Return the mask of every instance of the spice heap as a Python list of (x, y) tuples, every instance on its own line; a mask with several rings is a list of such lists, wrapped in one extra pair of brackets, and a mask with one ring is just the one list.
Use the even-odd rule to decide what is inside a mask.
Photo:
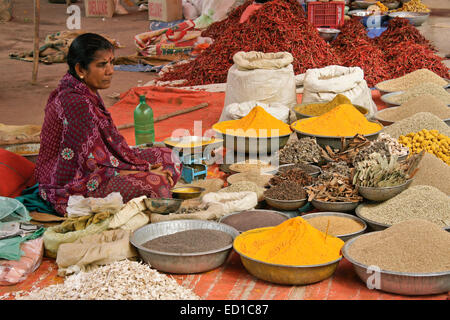
[(269, 184), (273, 186), (279, 185), (281, 183), (287, 181), (294, 182), (302, 186), (307, 186), (313, 184), (314, 180), (316, 179), (303, 170), (298, 168), (293, 168), (283, 172), (282, 172), (276, 175), (270, 179)]
[(390, 97), (389, 100), (394, 103), (402, 104), (413, 98), (419, 97), (425, 94), (429, 94), (433, 96), (437, 99), (448, 105), (450, 104), (450, 94), (441, 86), (434, 83), (427, 82), (422, 84), (421, 84), (411, 88), (400, 94)]
[[(319, 68), (334, 64), (340, 65), (339, 57), (335, 55), (331, 47), (322, 39), (314, 26), (308, 22), (301, 5), (295, 0), (274, 0), (266, 3), (243, 23), (238, 22), (238, 14), (234, 12), (222, 23), (211, 26), (212, 32), (208, 29), (202, 34), (214, 37), (214, 42), (195, 59), (186, 64), (174, 67), (171, 71), (164, 73), (160, 80), (167, 81), (186, 79), (187, 81), (180, 85), (187, 86), (200, 85), (226, 82), (228, 71), (233, 64), (233, 55), (239, 51), (281, 52), (289, 52), (294, 56), (293, 66), (295, 74), (301, 74), (312, 68)], [(238, 7), (239, 12), (243, 12), (242, 7)]]
[(358, 133), (364, 135), (371, 134), (379, 131), (383, 128), (380, 124), (368, 121), (353, 105), (347, 104), (343, 104), (336, 107), (330, 111), (320, 116), (301, 120), (294, 122), (293, 126), (296, 130), (307, 133), (325, 136), (350, 136), (352, 137)]
[(442, 87), (443, 87), (449, 83), (444, 79), (435, 73), (427, 69), (421, 69), (414, 71), (397, 78), (385, 81), (377, 85), (377, 88), (380, 90), (390, 92), (401, 91), (405, 91), (426, 82), (434, 83)]
[(262, 200), (265, 189), (254, 182), (252, 181), (238, 181), (229, 186), (218, 191), (219, 193), (224, 192), (236, 192), (251, 191), (256, 193), (257, 195), (258, 200)]
[(189, 299), (199, 300), (198, 296), (190, 290), (179, 285), (176, 280), (151, 268), (149, 265), (127, 260), (121, 260), (111, 264), (95, 268), (88, 272), (80, 272), (65, 278), (63, 284), (51, 285), (42, 289), (37, 289), (27, 293), (20, 292), (20, 296), (16, 296), (16, 299), (25, 300), (191, 300)]
[(407, 2), (403, 2), (403, 6), (395, 10), (391, 10), (394, 12), (398, 11), (409, 12), (420, 12), (427, 13), (431, 11), (428, 7), (419, 0), (411, 0)]
[(353, 164), (355, 156), (359, 153), (359, 151), (365, 148), (371, 144), (369, 140), (363, 136), (358, 134), (353, 137), (349, 139), (347, 138), (341, 138), (341, 149), (333, 151), (330, 146), (325, 146), (325, 151), (323, 157), (329, 162), (336, 162), (343, 161), (349, 165)]
[(258, 186), (263, 187), (269, 184), (269, 180), (274, 176), (270, 174), (261, 174), (260, 171), (256, 170), (252, 170), (250, 171), (246, 171), (232, 175), (227, 178), (227, 182), (232, 185), (242, 181), (248, 181), (256, 183)]
[(407, 175), (395, 157), (390, 157), (389, 162), (386, 156), (383, 156), (378, 153), (372, 153), (367, 160), (364, 160), (356, 163), (355, 168), (355, 173), (353, 179), (353, 184), (366, 187), (390, 187), (399, 185), (405, 183), (409, 177)]
[(313, 103), (302, 106), (298, 106), (294, 108), (294, 110), (302, 114), (312, 116), (319, 116), (325, 113), (342, 104), (351, 104), (351, 101), (345, 96), (341, 94), (337, 94), (331, 101), (323, 103)]
[(334, 261), (341, 257), (340, 251), (345, 242), (335, 237), (324, 233), (311, 226), (307, 221), (300, 217), (296, 217), (288, 220), (275, 227), (259, 229), (241, 235), (236, 238), (234, 244), (236, 250), (251, 258), (268, 263), (294, 266), (322, 264)]
[(372, 154), (376, 153), (383, 157), (389, 159), (391, 158), (391, 154), (388, 146), (385, 142), (381, 141), (375, 141), (370, 143), (371, 144), (366, 147), (359, 150), (359, 151), (355, 156), (353, 161), (353, 165), (356, 167), (357, 163), (363, 161), (368, 160)]
[(264, 196), (272, 199), (279, 200), (301, 200), (306, 198), (306, 193), (302, 186), (295, 182), (288, 181), (284, 181), (270, 188), (264, 192)]
[(405, 136), (401, 135), (399, 138), (399, 142), (406, 146), (410, 149), (411, 153), (418, 153), (424, 150), (429, 153), (433, 154), (437, 157), (443, 161), (448, 165), (450, 165), (450, 137), (442, 134), (437, 130), (430, 130), (422, 129), (421, 131), (413, 133), (409, 133)]
[(345, 161), (336, 161), (334, 162), (330, 162), (323, 166), (322, 167), (323, 174), (321, 176), (322, 180), (325, 176), (323, 173), (327, 173), (333, 174), (336, 173), (342, 176), (346, 177), (350, 177), (351, 173), (351, 169)]
[(322, 162), (323, 149), (318, 145), (315, 138), (310, 138), (306, 137), (289, 143), (285, 146), (279, 151), (279, 162), (287, 164), (292, 163), (318, 163)]
[(450, 128), (443, 120), (432, 114), (428, 112), (419, 112), (410, 117), (404, 119), (396, 122), (391, 125), (384, 128), (383, 132), (390, 135), (392, 137), (398, 139), (402, 135), (407, 135), (408, 133), (421, 131), (422, 129), (431, 130), (437, 130), (441, 133), (447, 136), (450, 136)]
[(359, 195), (357, 191), (353, 186), (350, 177), (343, 176), (337, 173), (324, 172), (319, 176), (317, 181), (311, 186), (305, 187), (306, 191), (308, 195), (308, 201), (316, 200), (320, 201), (329, 202), (359, 202), (364, 199)]
[(181, 253), (192, 253), (205, 252), (224, 248), (232, 244), (233, 240), (232, 236), (223, 231), (208, 229), (192, 229), (190, 230), (181, 231), (167, 235), (161, 236), (145, 242), (142, 246), (149, 249), (160, 252)]
[(351, 218), (329, 215), (331, 216), (318, 216), (306, 219), (304, 215), (305, 220), (307, 220), (310, 225), (324, 233), (327, 232), (328, 227), (328, 234), (335, 236), (345, 235), (357, 232), (363, 229), (364, 227), (361, 223)]
[(373, 204), (364, 204), (360, 205), (359, 213), (362, 217), (382, 224), (393, 225), (400, 222), (411, 219), (424, 219), (437, 224), (442, 227), (450, 227), (450, 199), (446, 194), (431, 186), (418, 185), (410, 187), (396, 196), (384, 202)]
[(290, 164), (286, 166), (280, 167), (279, 167), (277, 175), (278, 174), (283, 173), (290, 170), (295, 168), (300, 169), (304, 171), (308, 174), (310, 175), (317, 174), (320, 172), (320, 168), (317, 167), (313, 165), (298, 163), (294, 164)]
[(422, 219), (415, 219), (402, 222), (388, 228), (379, 232), (370, 233), (356, 239), (349, 248), (348, 253), (349, 257), (360, 263), (368, 266), (375, 265), (386, 271), (414, 273), (427, 273), (448, 272), (450, 269), (450, 255), (448, 254), (450, 245), (450, 233), (445, 231), (439, 226)]
[(241, 232), (257, 228), (277, 226), (289, 218), (275, 211), (265, 210), (251, 210), (249, 211), (245, 211), (238, 213), (229, 215), (221, 220), (221, 224), (222, 223), (229, 225)]
[(376, 141), (374, 142), (384, 142), (387, 147), (391, 156), (395, 156), (400, 157), (406, 156), (409, 152), (409, 149), (398, 142), (398, 140), (393, 138), (389, 135), (382, 132), (381, 132)]
[(427, 185), (432, 186), (436, 188), (450, 196), (450, 167), (442, 161), (433, 155), (429, 153), (425, 153), (418, 167), (418, 172), (414, 175), (414, 179), (411, 186), (420, 185)]
[(259, 160), (251, 159), (250, 159), (243, 162), (235, 163), (231, 165), (230, 166), (230, 170), (237, 172), (257, 171), (261, 172), (262, 171), (271, 171), (275, 169), (274, 167), (269, 164), (271, 163), (264, 162)]
[(244, 117), (240, 119), (219, 122), (213, 125), (213, 129), (225, 134), (237, 136), (252, 137), (268, 137), (288, 135), (292, 132), (289, 126), (282, 121), (274, 117), (266, 111), (261, 106), (256, 106)]

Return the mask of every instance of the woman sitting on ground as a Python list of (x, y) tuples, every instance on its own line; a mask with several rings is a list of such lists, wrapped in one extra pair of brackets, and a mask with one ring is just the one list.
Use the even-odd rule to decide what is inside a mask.
[(35, 171), (41, 197), (50, 202), (58, 213), (64, 215), (70, 195), (82, 195), (86, 197), (102, 198), (113, 192), (120, 192), (124, 202), (143, 195), (150, 197), (170, 197), (170, 190), (180, 177), (180, 164), (172, 160), (171, 149), (164, 148), (131, 149), (116, 127), (97, 90), (109, 88), (112, 79), (114, 54), (112, 43), (97, 34), (87, 33), (77, 37), (70, 46), (67, 59), (69, 70), (60, 82), (58, 88), (51, 93), (45, 111), (45, 116), (41, 134), (41, 145)]

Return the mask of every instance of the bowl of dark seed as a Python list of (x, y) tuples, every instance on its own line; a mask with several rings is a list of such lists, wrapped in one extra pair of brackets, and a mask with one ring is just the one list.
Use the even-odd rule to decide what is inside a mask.
[(271, 171), (270, 174), (281, 174), (287, 172), (292, 169), (297, 168), (302, 170), (313, 177), (317, 177), (322, 171), (320, 167), (311, 164), (301, 163), (293, 163), (289, 164), (285, 164), (281, 165), (276, 169), (278, 170)]
[(294, 182), (298, 184), (303, 186), (307, 186), (311, 185), (316, 181), (316, 177), (313, 176), (300, 168), (294, 167), (295, 168), (290, 168), (284, 171), (282, 171), (275, 175), (270, 179), (268, 183), (270, 187), (276, 186), (283, 182), (287, 181)]
[(272, 210), (267, 210), (259, 209), (257, 210), (250, 210), (239, 212), (232, 213), (224, 216), (218, 222), (229, 225), (233, 227), (241, 233), (252, 229), (277, 226), (291, 217), (281, 212), (276, 211)]
[(264, 198), (267, 204), (271, 207), (281, 210), (289, 211), (292, 210), (296, 210), (304, 206), (307, 202), (307, 196), (303, 186), (296, 182), (288, 181), (284, 181), (270, 188), (264, 192)]
[(164, 272), (178, 274), (187, 274), (205, 272), (217, 268), (225, 262), (232, 250), (232, 245), (234, 238), (240, 234), (236, 229), (226, 224), (209, 221), (188, 219), (190, 220), (176, 220), (160, 222), (148, 224), (134, 231), (130, 238), (130, 242), (137, 250), (141, 258), (147, 263), (157, 270)]

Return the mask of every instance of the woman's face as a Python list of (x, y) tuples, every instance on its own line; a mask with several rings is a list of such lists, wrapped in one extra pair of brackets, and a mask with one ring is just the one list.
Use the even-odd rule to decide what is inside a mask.
[(101, 89), (105, 89), (109, 88), (112, 80), (112, 76), (114, 72), (114, 68), (113, 64), (114, 58), (114, 54), (112, 50), (101, 50), (96, 52), (94, 60), (89, 64), (87, 70), (81, 68), (77, 65), (79, 70), (78, 74), (93, 93), (97, 93), (97, 90)]

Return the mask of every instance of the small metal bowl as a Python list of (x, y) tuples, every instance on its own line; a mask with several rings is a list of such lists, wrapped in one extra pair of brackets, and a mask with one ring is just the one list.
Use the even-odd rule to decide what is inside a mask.
[[(275, 175), (285, 171), (289, 170), (289, 167), (292, 167), (298, 165), (296, 164), (290, 163), (292, 164), (285, 164), (281, 165), (277, 168), (278, 169), (270, 172), (270, 173)], [(317, 177), (322, 173), (322, 169), (320, 167), (310, 164), (305, 164), (300, 166), (305, 166), (307, 167), (315, 170), (316, 171), (312, 172), (308, 174), (313, 177)]]
[(171, 137), (167, 138), (163, 141), (166, 146), (173, 149), (178, 149), (184, 153), (188, 154), (192, 154), (197, 153), (200, 151), (204, 151), (208, 146), (211, 150), (219, 147), (222, 145), (223, 141), (219, 139), (212, 137), (190, 136), (182, 136), (180, 137)]
[(222, 231), (228, 233), (234, 238), (240, 233), (230, 226), (220, 223), (202, 220), (173, 220), (148, 224), (134, 231), (130, 238), (130, 242), (137, 250), (142, 259), (154, 268), (163, 272), (179, 274), (187, 274), (205, 272), (217, 268), (225, 262), (232, 250), (232, 243), (220, 249), (203, 252), (191, 253), (176, 253), (162, 252), (149, 249), (142, 246), (145, 243), (155, 238), (171, 234), (182, 231), (196, 229), (209, 229)]
[(163, 214), (167, 214), (175, 212), (179, 209), (183, 201), (182, 199), (162, 198), (145, 198), (144, 201), (148, 210), (149, 210), (153, 213)]
[[(379, 275), (379, 282), (380, 288), (375, 288), (383, 291), (403, 295), (427, 295), (443, 293), (450, 291), (450, 271), (434, 273), (409, 273), (380, 270)], [(361, 281), (367, 284), (369, 279), (375, 271), (373, 269), (369, 270), (369, 266), (365, 265), (354, 260), (348, 253), (349, 249), (358, 238), (368, 236), (371, 234), (364, 234), (347, 241), (342, 249), (343, 256), (353, 265), (354, 269)]]
[(204, 190), (205, 192), (205, 189), (200, 187), (188, 186), (190, 187), (177, 187), (173, 189), (171, 189), (172, 195), (173, 193), (174, 198), (179, 199), (183, 199), (183, 200), (195, 198), (199, 197)]
[(400, 103), (394, 102), (390, 100), (391, 97), (399, 95), (405, 93), (402, 91), (396, 91), (398, 92), (394, 92), (382, 95), (380, 98), (386, 105), (388, 107), (396, 107), (400, 106)]
[(338, 212), (318, 212), (316, 213), (311, 213), (301, 216), (306, 220), (311, 219), (315, 217), (334, 216), (347, 218), (356, 221), (362, 225), (362, 229), (358, 231), (351, 233), (339, 235), (333, 235), (339, 238), (345, 242), (352, 238), (353, 238), (362, 234), (366, 231), (367, 227), (367, 225), (365, 221), (359, 218), (349, 214)]
[(314, 207), (319, 210), (324, 211), (342, 212), (346, 212), (354, 210), (359, 204), (361, 202), (327, 202), (314, 199), (311, 202)]
[[(335, 272), (342, 257), (330, 262), (316, 265), (296, 266), (284, 265), (268, 263), (258, 260), (249, 257), (237, 250), (235, 245), (236, 239), (234, 240), (233, 245), (234, 250), (239, 254), (242, 263), (247, 271), (254, 276), (259, 279), (273, 283), (289, 285), (305, 285), (315, 283), (331, 277)], [(268, 228), (260, 228), (247, 231), (241, 234), (240, 236), (244, 236), (246, 234), (260, 232)]]
[[(291, 127), (294, 132), (296, 132), (298, 139), (306, 137), (311, 137), (315, 138), (318, 144), (323, 147), (330, 146), (331, 148), (340, 150), (342, 146), (341, 143), (341, 138), (352, 139), (354, 136), (347, 136), (343, 137), (337, 136), (328, 136), (313, 134), (308, 133), (300, 131), (295, 128), (296, 123), (303, 120), (297, 120), (291, 124)], [(371, 141), (376, 140), (378, 136), (383, 129), (384, 128), (382, 124), (376, 121), (369, 121), (372, 122), (378, 123), (382, 128), (378, 131), (370, 134), (362, 135), (367, 139)]]
[(411, 12), (399, 11), (401, 12), (392, 12), (387, 15), (391, 18), (397, 18), (395, 17), (407, 19), (415, 26), (420, 26), (429, 18), (430, 14), (431, 13)]
[(353, 1), (353, 5), (354, 3), (358, 8), (367, 9), (369, 6), (377, 4), (376, 3), (376, 1), (370, 2), (372, 1), (365, 1), (355, 0), (357, 1)]
[(394, 1), (396, 2), (382, 3), (390, 10), (397, 9), (400, 5), (400, 1)]
[[(311, 103), (307, 103), (297, 104), (293, 109), (297, 120), (301, 120), (301, 119), (314, 117), (315, 116), (308, 115), (301, 112), (300, 109), (304, 106), (306, 106), (311, 104), (315, 104), (326, 103), (330, 101), (319, 101), (317, 102)], [(367, 118), (369, 118), (369, 110), (365, 107), (358, 105), (352, 105), (359, 111)]]
[[(242, 215), (248, 213), (257, 212), (261, 212), (263, 215), (265, 212), (270, 213), (276, 214), (278, 215), (285, 220), (287, 220), (291, 218), (290, 216), (284, 213), (278, 211), (272, 210), (259, 209), (255, 209), (253, 210), (248, 210), (241, 212), (235, 212), (228, 214), (224, 216), (219, 219), (219, 223), (223, 223), (231, 226), (235, 228), (240, 233), (250, 230), (252, 229), (250, 229), (242, 230), (228, 223), (227, 222), (226, 220), (231, 217), (240, 214)], [(265, 227), (270, 227), (272, 226), (266, 225), (264, 226), (262, 225), (252, 228), (253, 229)], [(254, 222), (258, 223), (261, 221), (256, 221)], [(271, 225), (274, 226), (276, 225)]]
[(360, 195), (369, 200), (378, 202), (385, 201), (394, 197), (409, 187), (414, 179), (412, 178), (401, 184), (396, 186), (388, 187), (369, 187), (361, 186), (357, 185), (358, 191)]
[(264, 194), (264, 198), (267, 204), (272, 207), (281, 210), (288, 211), (292, 210), (296, 210), (302, 207), (308, 202), (307, 198), (296, 200), (281, 200), (270, 198), (265, 195)]
[(340, 30), (332, 28), (317, 28), (317, 30), (321, 38), (328, 42), (329, 42), (335, 39), (340, 32)]

